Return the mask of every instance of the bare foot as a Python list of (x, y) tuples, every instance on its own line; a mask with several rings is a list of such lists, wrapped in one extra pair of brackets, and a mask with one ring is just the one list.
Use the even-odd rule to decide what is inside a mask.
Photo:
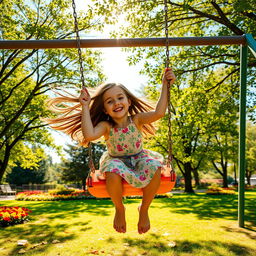
[(118, 208), (116, 208), (115, 216), (114, 218), (114, 222), (113, 226), (116, 231), (121, 233), (125, 233), (126, 232), (126, 228), (125, 211), (125, 207), (121, 208), (116, 209)]
[(147, 232), (150, 228), (150, 222), (148, 214), (148, 210), (141, 209), (141, 204), (138, 208), (139, 214), (138, 231), (139, 234), (142, 234)]

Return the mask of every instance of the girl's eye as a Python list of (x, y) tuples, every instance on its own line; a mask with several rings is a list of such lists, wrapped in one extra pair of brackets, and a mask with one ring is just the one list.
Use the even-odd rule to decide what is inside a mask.
[(125, 97), (120, 97), (117, 99), (121, 100)]
[(108, 101), (107, 100), (107, 104), (111, 104), (112, 102), (112, 100)]

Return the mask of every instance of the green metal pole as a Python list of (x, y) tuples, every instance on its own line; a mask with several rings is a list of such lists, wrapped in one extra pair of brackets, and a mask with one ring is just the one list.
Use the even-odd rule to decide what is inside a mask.
[(238, 217), (239, 227), (244, 227), (244, 222), (245, 188), (245, 157), (246, 135), (246, 87), (247, 65), (247, 58), (248, 46), (245, 46), (241, 45), (240, 52), (240, 119), (239, 142), (239, 157), (238, 161), (239, 173), (239, 186), (238, 209)]

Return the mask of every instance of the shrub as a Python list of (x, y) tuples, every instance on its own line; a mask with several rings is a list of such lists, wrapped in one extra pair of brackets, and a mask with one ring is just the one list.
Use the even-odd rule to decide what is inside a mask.
[(219, 185), (213, 184), (215, 185), (210, 186), (206, 192), (206, 194), (211, 195), (231, 195), (235, 194), (235, 190), (232, 188), (224, 188), (217, 186)]
[(67, 200), (75, 200), (88, 198), (91, 196), (87, 193), (89, 192), (85, 192), (82, 190), (73, 189), (71, 190), (73, 191), (68, 194), (56, 194), (40, 192), (41, 193), (33, 193), (33, 191), (29, 192), (31, 193), (24, 192), (18, 193), (16, 197), (16, 200), (31, 201), (48, 201)]
[(49, 194), (54, 195), (69, 195), (73, 193), (74, 191), (75, 193), (75, 189), (71, 188), (68, 188), (63, 185), (57, 185), (56, 189), (50, 190), (48, 192)]
[(245, 189), (249, 191), (253, 191), (256, 190), (256, 185), (250, 185), (246, 184), (245, 187)]
[(12, 225), (20, 224), (25, 222), (29, 220), (29, 216), (27, 215), (32, 211), (28, 209), (23, 207), (9, 207), (3, 206), (1, 207), (0, 208), (0, 226), (4, 227)]

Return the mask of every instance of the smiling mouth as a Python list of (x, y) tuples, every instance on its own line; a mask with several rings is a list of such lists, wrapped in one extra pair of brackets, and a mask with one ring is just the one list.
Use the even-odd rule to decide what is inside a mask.
[(119, 112), (123, 110), (123, 107), (119, 107), (113, 110), (115, 112)]

